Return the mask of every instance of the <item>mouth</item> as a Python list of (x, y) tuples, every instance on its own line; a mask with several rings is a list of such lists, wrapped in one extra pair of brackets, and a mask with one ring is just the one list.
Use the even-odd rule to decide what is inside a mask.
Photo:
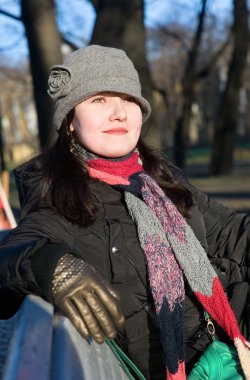
[(103, 131), (103, 133), (113, 135), (123, 135), (127, 133), (128, 132), (127, 129), (123, 128), (114, 128), (107, 130)]

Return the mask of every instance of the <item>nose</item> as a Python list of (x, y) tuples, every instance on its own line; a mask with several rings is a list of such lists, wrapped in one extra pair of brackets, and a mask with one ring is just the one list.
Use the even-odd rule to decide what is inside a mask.
[(125, 121), (127, 118), (127, 114), (126, 109), (124, 105), (123, 100), (120, 98), (113, 98), (112, 100), (111, 107), (110, 120), (113, 121), (117, 120), (120, 121)]

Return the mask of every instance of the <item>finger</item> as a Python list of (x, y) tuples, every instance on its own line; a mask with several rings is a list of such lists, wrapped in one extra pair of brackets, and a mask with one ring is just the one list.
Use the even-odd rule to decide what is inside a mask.
[(98, 297), (93, 293), (95, 292), (86, 292), (84, 295), (86, 301), (88, 305), (92, 311), (104, 335), (111, 339), (112, 339), (116, 336), (117, 332), (115, 326), (115, 325), (109, 313)]
[(109, 291), (102, 286), (95, 284), (94, 289), (94, 290), (96, 294), (104, 305), (114, 321), (117, 327), (122, 327), (124, 323), (124, 316), (117, 301), (109, 292)]
[(76, 309), (78, 314), (84, 322), (89, 332), (89, 336), (90, 336), (98, 343), (103, 343), (105, 339), (105, 338), (100, 327), (98, 323), (95, 315), (90, 308), (83, 297), (79, 297), (79, 294), (78, 297), (73, 298), (71, 301), (74, 305), (75, 309)]
[(95, 283), (91, 283), (91, 285), (95, 287), (95, 285), (100, 286), (97, 284), (101, 283), (103, 284), (103, 288), (107, 290), (115, 299), (119, 300), (120, 298), (119, 296), (110, 284), (102, 277), (99, 274), (94, 267), (93, 269), (92, 267), (92, 271), (94, 271), (96, 279), (96, 281)]
[(114, 290), (109, 286), (107, 286), (107, 288), (110, 294), (118, 301), (120, 301), (120, 295)]
[(90, 333), (85, 323), (74, 304), (69, 301), (66, 300), (62, 306), (61, 309), (63, 311), (64, 315), (68, 317), (74, 326), (83, 338), (87, 339), (90, 335)]
[(108, 291), (115, 299), (119, 301), (120, 300), (120, 296), (107, 281), (104, 281), (106, 280), (102, 278), (101, 281), (103, 284), (105, 289), (106, 288)]

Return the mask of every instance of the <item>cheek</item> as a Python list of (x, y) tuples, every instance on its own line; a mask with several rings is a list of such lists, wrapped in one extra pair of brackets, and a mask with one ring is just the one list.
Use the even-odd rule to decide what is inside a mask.
[(81, 140), (83, 140), (85, 137), (91, 133), (91, 126), (89, 121), (88, 118), (84, 117), (83, 116), (79, 117), (76, 115), (72, 123), (76, 136)]
[(134, 117), (134, 126), (137, 132), (138, 133), (140, 134), (142, 126), (142, 114), (140, 110), (136, 115), (136, 117)]

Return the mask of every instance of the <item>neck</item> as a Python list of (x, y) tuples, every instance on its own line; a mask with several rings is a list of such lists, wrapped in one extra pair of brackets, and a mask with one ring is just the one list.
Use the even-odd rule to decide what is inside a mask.
[(122, 157), (112, 158), (108, 158), (99, 156), (89, 151), (84, 147), (74, 140), (72, 135), (71, 146), (70, 152), (75, 156), (77, 160), (81, 162), (88, 171), (90, 176), (90, 177), (94, 178), (111, 185), (115, 185), (120, 184), (127, 185), (130, 183), (128, 179), (132, 175), (136, 173), (144, 171), (139, 155), (139, 151), (135, 149), (128, 154)]
[(72, 137), (70, 145), (70, 151), (76, 158), (82, 162), (88, 163), (90, 161), (98, 159), (105, 160), (112, 162), (117, 162), (126, 160), (132, 156), (135, 151), (138, 151), (135, 147), (132, 151), (125, 155), (120, 157), (106, 157), (99, 155), (96, 154), (90, 151), (76, 141), (72, 135)]

